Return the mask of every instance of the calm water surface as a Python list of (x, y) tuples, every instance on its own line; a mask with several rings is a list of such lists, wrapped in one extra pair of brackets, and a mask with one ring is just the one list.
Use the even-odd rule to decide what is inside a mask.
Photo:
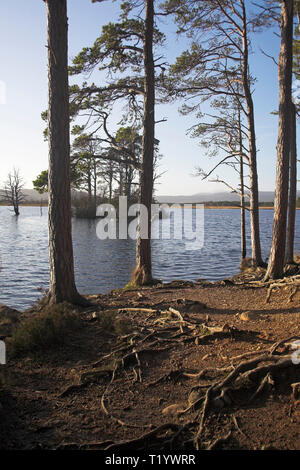
[[(41, 294), (41, 289), (47, 289), (49, 280), (48, 249), (47, 208), (43, 208), (42, 216), (39, 207), (22, 207), (20, 216), (16, 218), (8, 207), (0, 207), (0, 302), (22, 310), (30, 306)], [(237, 272), (240, 261), (240, 211), (235, 209), (214, 209), (205, 211), (204, 222), (204, 247), (194, 251), (186, 250), (184, 240), (153, 240), (153, 275), (167, 282), (174, 279), (194, 280), (201, 278), (216, 280), (232, 276)], [(96, 235), (97, 220), (73, 219), (73, 235), (76, 279), (78, 290), (85, 294), (103, 293), (115, 288), (122, 287), (129, 280), (135, 265), (135, 240), (99, 240)], [(262, 253), (266, 259), (271, 241), (273, 210), (260, 210)], [(297, 211), (295, 249), (300, 251), (300, 211)], [(249, 217), (247, 213), (248, 237), (248, 248), (250, 248)]]

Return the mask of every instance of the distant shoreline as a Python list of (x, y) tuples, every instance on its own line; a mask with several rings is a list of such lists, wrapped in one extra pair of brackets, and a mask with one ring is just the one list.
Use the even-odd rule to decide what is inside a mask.
[[(207, 209), (241, 209), (240, 207), (236, 206), (208, 206), (204, 205), (204, 208)], [(275, 210), (273, 206), (259, 206), (259, 209)]]
[[(204, 209), (241, 209), (241, 207), (240, 206), (214, 205), (207, 205), (204, 203), (178, 203), (174, 204), (169, 204), (173, 208), (180, 208), (185, 205), (192, 206), (190, 207), (186, 207), (187, 209), (190, 208), (194, 208), (198, 205), (204, 206)], [(270, 209), (274, 210), (274, 206), (259, 206), (259, 209)], [(249, 209), (249, 205), (248, 207), (247, 205), (246, 210)], [(169, 203), (162, 203), (164, 204), (168, 204)], [(300, 209), (300, 208), (296, 208), (299, 209)]]
[[(174, 208), (179, 208), (184, 205), (189, 205), (193, 207), (197, 205), (204, 205), (204, 209), (218, 209), (216, 210), (225, 209), (240, 209), (240, 207), (238, 206), (213, 205), (205, 205), (205, 203), (193, 203), (195, 204), (187, 203), (180, 203), (172, 204), (164, 203), (162, 204), (167, 204), (173, 207)], [(48, 203), (31, 202), (33, 203), (24, 203), (20, 204), (20, 207), (48, 207)], [(259, 206), (259, 209), (266, 210), (274, 210), (274, 206)], [(0, 207), (13, 207), (11, 206), (6, 204), (0, 203)], [(300, 207), (297, 207), (296, 210), (300, 210)]]

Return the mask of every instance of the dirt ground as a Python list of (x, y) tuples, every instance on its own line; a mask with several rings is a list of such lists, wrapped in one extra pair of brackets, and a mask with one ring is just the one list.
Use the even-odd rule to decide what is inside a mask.
[[(266, 303), (267, 288), (235, 285), (230, 282), (202, 283), (175, 282), (156, 287), (116, 292), (106, 295), (90, 296), (94, 307), (79, 312), (81, 327), (69, 336), (64, 345), (41, 356), (32, 356), (9, 361), (6, 371), (6, 381), (2, 395), (2, 433), (1, 448), (6, 449), (111, 449), (158, 450), (201, 449), (300, 449), (300, 401), (293, 395), (291, 384), (300, 382), (300, 367), (291, 361), (285, 366), (274, 367), (293, 354), (292, 341), (272, 347), (276, 343), (291, 337), (300, 338), (300, 290), (290, 298), (290, 288), (280, 288), (272, 293), (270, 300)], [(241, 363), (260, 358), (255, 364), (236, 368)], [(250, 376), (246, 372), (265, 366)], [(108, 326), (113, 315), (115, 328)]]

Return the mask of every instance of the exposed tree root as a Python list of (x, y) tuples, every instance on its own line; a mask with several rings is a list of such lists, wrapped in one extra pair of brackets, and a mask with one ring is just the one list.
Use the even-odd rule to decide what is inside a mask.
[(58, 395), (58, 398), (63, 398), (67, 396), (68, 396), (74, 392), (78, 392), (80, 390), (84, 388), (88, 385), (88, 382), (84, 382), (86, 383), (74, 384), (72, 385), (67, 387), (65, 390)]
[[(256, 382), (258, 385), (255, 391), (246, 402), (248, 404), (252, 403), (263, 390), (268, 386), (274, 386), (274, 381), (273, 379), (274, 373), (286, 368), (292, 368), (297, 366), (292, 361), (290, 356), (285, 356), (277, 357), (270, 355), (264, 355), (254, 359), (240, 363), (230, 374), (219, 382), (215, 382), (210, 386), (206, 392), (203, 405), (199, 419), (199, 427), (194, 440), (196, 449), (199, 449), (201, 438), (204, 428), (206, 419), (209, 413), (210, 409), (218, 408), (226, 406), (232, 402), (230, 394), (230, 391), (240, 392), (242, 394), (244, 387), (249, 388), (249, 383), (252, 389)], [(272, 362), (268, 364), (259, 365), (259, 363)]]
[(263, 391), (268, 387), (271, 385), (272, 386), (274, 386), (274, 382), (272, 378), (270, 373), (267, 373), (267, 374), (260, 383), (257, 389), (251, 396), (249, 399), (249, 403), (250, 403), (256, 399), (260, 394)]
[(167, 423), (162, 425), (144, 434), (138, 438), (131, 440), (124, 441), (119, 443), (112, 444), (106, 447), (105, 450), (114, 451), (125, 449), (143, 450), (149, 447), (153, 447), (154, 444), (162, 446), (165, 444), (165, 437), (159, 439), (159, 435), (164, 434), (168, 431), (174, 431), (177, 433), (182, 430), (183, 427), (181, 425), (173, 423)]
[(300, 274), (296, 275), (283, 277), (282, 279), (273, 280), (275, 279), (249, 281), (245, 284), (247, 284), (252, 287), (260, 288), (264, 288), (268, 287), (268, 289), (265, 302), (268, 303), (270, 302), (271, 296), (274, 290), (278, 288), (289, 288), (290, 292), (288, 299), (288, 304), (292, 301), (300, 286)]
[(219, 448), (222, 444), (226, 444), (228, 442), (232, 435), (232, 431), (230, 431), (223, 437), (218, 438), (210, 444), (207, 448), (207, 450), (214, 450)]
[(146, 426), (129, 423), (128, 423), (115, 416), (111, 413), (108, 411), (105, 401), (106, 403), (107, 396), (112, 384), (114, 380), (117, 369), (117, 365), (113, 372), (112, 377), (103, 394), (101, 398), (101, 408), (105, 415), (109, 417), (112, 420), (116, 422), (120, 425), (124, 427), (139, 428), (143, 428), (141, 429), (152, 427), (152, 425), (144, 425)]
[(234, 425), (236, 429), (242, 436), (248, 440), (249, 440), (249, 438), (244, 432), (241, 428), (239, 424), (236, 416), (234, 415), (232, 415), (232, 420)]
[(103, 450), (108, 446), (114, 443), (114, 442), (110, 440), (106, 440), (104, 441), (96, 442), (82, 443), (80, 444), (72, 442), (70, 443), (62, 443), (57, 447), (53, 450), (63, 450), (61, 451), (68, 450)]
[(156, 310), (151, 308), (137, 307), (123, 307), (125, 308), (120, 308), (118, 309), (118, 313), (129, 312), (138, 312), (151, 313), (155, 313), (156, 311)]
[(294, 336), (294, 335), (275, 343), (271, 348), (270, 350), (270, 354), (273, 355), (274, 355), (277, 349), (285, 344), (286, 344), (293, 340), (300, 340), (300, 337), (298, 336)]
[[(167, 371), (155, 380), (144, 385), (144, 387), (153, 387), (165, 381), (182, 379), (193, 380), (194, 384), (189, 393), (186, 406), (178, 407), (177, 416), (182, 421), (184, 416), (186, 422), (182, 424), (166, 423), (154, 429), (152, 424), (141, 424), (125, 422), (109, 409), (108, 404), (116, 374), (121, 374), (128, 370), (132, 371), (132, 384), (142, 383), (143, 375), (144, 355), (153, 355), (170, 350), (175, 347), (184, 347), (187, 342), (192, 341), (199, 345), (213, 340), (228, 337), (232, 339), (243, 338), (250, 335), (258, 335), (258, 332), (240, 330), (227, 324), (220, 326), (209, 326), (204, 323), (192, 323), (185, 318), (183, 313), (171, 307), (167, 310), (157, 310), (149, 308), (126, 307), (118, 310), (119, 313), (141, 311), (152, 314), (151, 327), (143, 328), (138, 332), (120, 337), (121, 344), (89, 366), (89, 370), (81, 372), (80, 383), (69, 386), (58, 397), (63, 398), (82, 389), (90, 383), (103, 380), (107, 383), (101, 398), (101, 410), (107, 417), (123, 427), (143, 429), (150, 427), (150, 431), (137, 438), (116, 443), (110, 441), (104, 450), (135, 449), (164, 449), (179, 445), (179, 437), (182, 448), (193, 445), (197, 449), (215, 449), (227, 443), (232, 435), (232, 431), (208, 444), (204, 439), (207, 420), (209, 416), (213, 419), (214, 413), (225, 407), (238, 407), (241, 401), (244, 406), (249, 406), (269, 389), (276, 386), (276, 377), (283, 369), (296, 367), (289, 356), (278, 353), (292, 341), (300, 338), (296, 335), (274, 343), (271, 347), (255, 351), (249, 351), (231, 358), (224, 367), (195, 370), (180, 368)], [(247, 438), (240, 428), (235, 415), (231, 418), (237, 432)], [(90, 443), (95, 448), (103, 449), (105, 443)], [(83, 449), (90, 444), (83, 444)], [(200, 383), (204, 378), (206, 383)]]

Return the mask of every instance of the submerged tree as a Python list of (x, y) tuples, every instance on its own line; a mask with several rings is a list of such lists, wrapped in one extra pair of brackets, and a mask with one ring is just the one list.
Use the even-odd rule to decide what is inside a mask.
[(65, 301), (76, 304), (85, 304), (85, 300), (78, 294), (75, 283), (73, 252), (71, 229), (71, 204), (70, 171), (69, 116), (68, 67), (67, 4), (66, 0), (46, 0), (47, 12), (47, 30), (49, 97), (48, 112), (49, 172), (48, 176), (49, 204), (49, 237), (50, 259), (50, 285), (48, 299), (50, 303), (59, 303)]
[(20, 215), (19, 208), (20, 204), (24, 201), (25, 197), (23, 193), (24, 182), (20, 174), (19, 170), (14, 168), (13, 173), (9, 173), (3, 189), (1, 192), (2, 201), (12, 206), (16, 216)]

